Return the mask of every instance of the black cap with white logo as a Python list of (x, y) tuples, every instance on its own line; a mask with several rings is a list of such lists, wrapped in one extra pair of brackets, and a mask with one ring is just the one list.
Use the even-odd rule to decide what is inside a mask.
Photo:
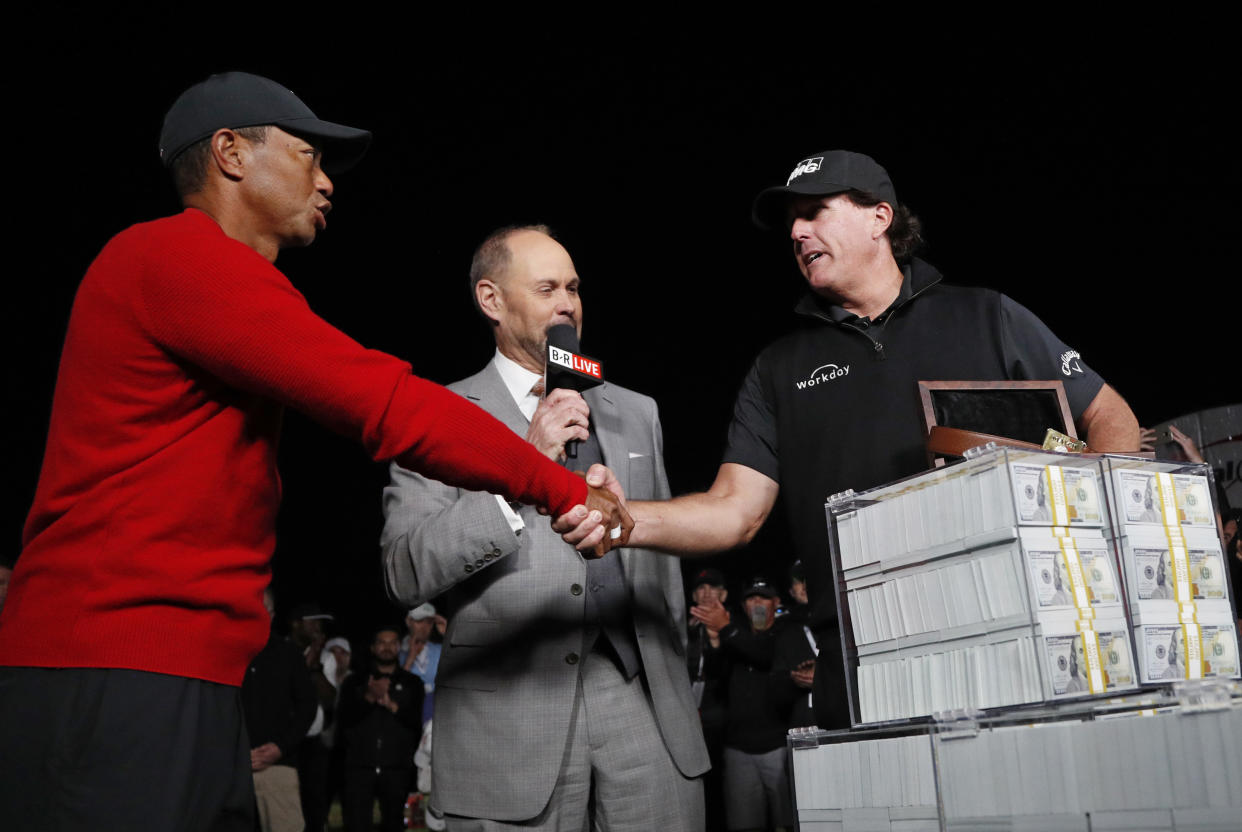
[(370, 143), (371, 135), (369, 131), (320, 120), (293, 92), (270, 79), (244, 72), (228, 72), (214, 75), (182, 92), (165, 116), (160, 137), (160, 156), (164, 165), (168, 167), (182, 151), (220, 129), (272, 125), (300, 137), (316, 139), (324, 149), (324, 168), (330, 172), (338, 172), (348, 169), (361, 159)]
[(796, 196), (817, 196), (824, 197), (852, 190), (867, 192), (896, 207), (898, 203), (894, 187), (887, 171), (870, 157), (860, 153), (842, 150), (829, 150), (816, 153), (796, 163), (785, 185), (767, 188), (755, 198), (752, 209), (752, 220), (763, 230), (777, 229), (787, 226), (786, 210), (789, 200)]
[(759, 596), (779, 600), (780, 595), (768, 582), (761, 578), (755, 578), (743, 593), (743, 600), (755, 596)]

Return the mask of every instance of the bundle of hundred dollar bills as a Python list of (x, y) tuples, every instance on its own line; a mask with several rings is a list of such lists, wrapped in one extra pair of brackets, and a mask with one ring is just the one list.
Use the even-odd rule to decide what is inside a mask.
[(1107, 458), (1115, 512), (1113, 530), (1120, 551), (1142, 682), (1151, 683), (1210, 677), (1239, 677), (1238, 641), (1227, 572), (1217, 528), (1210, 484), (1205, 475), (1169, 472), (1173, 465)]
[(1023, 830), (1045, 832), (1087, 832), (1091, 830), (1164, 830), (1182, 832), (1220, 832), (1238, 830), (1242, 809), (1242, 755), (1237, 753), (1236, 738), (1242, 735), (1242, 703), (1219, 710), (1187, 712), (1171, 707), (1101, 713), (1081, 702), (1058, 707), (1059, 718), (1051, 721), (1033, 720), (1028, 712), (927, 726), (823, 732), (790, 739), (796, 811), (801, 832), (933, 832), (939, 830)]
[(958, 708), (986, 708), (1118, 692), (1135, 688), (1139, 681), (1112, 542), (1099, 460), (1003, 449), (951, 468), (937, 470), (872, 491), (829, 509), (836, 529), (835, 549), (848, 612), (847, 645), (856, 656), (856, 723), (869, 723), (910, 718)]

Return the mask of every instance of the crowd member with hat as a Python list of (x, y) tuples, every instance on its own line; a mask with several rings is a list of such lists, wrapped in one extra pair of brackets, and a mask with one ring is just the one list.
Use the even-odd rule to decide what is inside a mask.
[(771, 697), (769, 683), (776, 639), (784, 629), (785, 618), (776, 616), (781, 597), (774, 586), (762, 578), (754, 578), (743, 591), (744, 621), (733, 621), (720, 602), (695, 606), (691, 612), (703, 625), (719, 632), (721, 651), (727, 665), (727, 718), (723, 767), (725, 816), (728, 830), (746, 830), (782, 827), (792, 828), (792, 809), (785, 755), (786, 715)]
[(702, 568), (694, 574), (691, 584), (693, 605), (688, 627), (687, 663), (692, 689), (699, 711), (700, 721), (712, 768), (704, 775), (705, 828), (709, 831), (724, 829), (723, 802), (723, 751), (728, 712), (726, 687), (728, 666), (721, 648), (719, 630), (711, 628), (693, 614), (694, 608), (704, 612), (719, 605), (723, 608), (728, 596), (724, 574), (713, 568)]
[(809, 598), (806, 590), (805, 571), (800, 560), (790, 566), (790, 601), (782, 630), (776, 639), (772, 667), (769, 682), (772, 699), (779, 709), (789, 714), (788, 727), (793, 728), (815, 725), (812, 709), (812, 693), (816, 660), (819, 650), (818, 642), (809, 625)]
[[(211, 77), (184, 92), (165, 115), (159, 149), (185, 209), (181, 214), (133, 226), (111, 239), (89, 268), (74, 299), (59, 369), (42, 469), (0, 628), (0, 797), (12, 828), (71, 828), (107, 820), (117, 828), (250, 828), (253, 802), (248, 751), (237, 691), (250, 660), (267, 641), (268, 618), (260, 599), (269, 578), (280, 492), (275, 453), (283, 408), (288, 405), (362, 443), (376, 460), (390, 460), (453, 484), (494, 492), (559, 515), (623, 526), (614, 498), (589, 488), (471, 403), (412, 374), (409, 363), (362, 346), (318, 317), (274, 263), (281, 249), (309, 245), (326, 226), (334, 187), (326, 171), (346, 169), (362, 156), (371, 138), (367, 131), (321, 120), (292, 92), (267, 78), (232, 71)], [(112, 139), (130, 142), (125, 126), (113, 125)]]
[(328, 762), (324, 789), (322, 795), (322, 805), (329, 807), (335, 797), (343, 797), (344, 773), (344, 745), (339, 729), (340, 692), (344, 682), (352, 673), (352, 647), (346, 638), (338, 636), (325, 641), (323, 653), (324, 674), (337, 690), (332, 711), (335, 717), (320, 735), (321, 741), (328, 751)]
[(351, 672), (351, 666), (352, 649), (348, 639), (338, 636), (329, 639), (325, 642), (323, 655), (324, 673), (328, 679), (338, 690), (345, 677)]
[(398, 659), (401, 667), (424, 681), (425, 695), (423, 709), (423, 723), (432, 718), (436, 674), (442, 649), (441, 643), (432, 640), (440, 619), (437, 615), (436, 608), (430, 603), (424, 603), (409, 610), (406, 617), (407, 633), (402, 641)]
[(335, 673), (335, 657), (326, 651), (326, 627), (334, 620), (334, 616), (326, 612), (316, 602), (302, 602), (292, 608), (288, 617), (289, 639), (300, 650), (314, 688), (319, 706), (314, 720), (302, 741), (298, 753), (298, 774), (303, 814), (308, 828), (321, 829), (326, 821), (329, 807), (326, 792), (331, 753), (330, 747), (324, 738), (324, 732), (332, 727), (336, 716), (337, 689), (331, 678)]
[[(919, 221), (899, 199), (889, 173), (870, 156), (843, 150), (825, 150), (798, 161), (784, 183), (760, 192), (753, 206), (753, 219), (761, 228), (785, 233), (809, 291), (796, 307), (801, 325), (760, 352), (740, 388), (722, 464), (710, 490), (661, 503), (630, 503), (636, 525), (630, 543), (685, 555), (725, 550), (749, 541), (764, 523), (780, 491), (797, 554), (806, 567), (810, 625), (822, 648), (815, 677), (814, 703), (819, 727), (848, 725), (835, 595), (827, 558), (828, 545), (823, 508), (825, 497), (847, 489), (871, 489), (928, 467), (917, 381), (928, 379), (994, 380), (1055, 379), (1062, 381), (1079, 432), (1096, 451), (1134, 451), (1138, 446), (1138, 424), (1126, 402), (1070, 347), (1061, 341), (1029, 310), (994, 290), (946, 285), (935, 267), (914, 256), (922, 241)], [(588, 482), (620, 488), (604, 469), (588, 472)], [(591, 528), (586, 525), (567, 534), (571, 542)]]
[[(316, 717), (316, 693), (302, 653), (292, 641), (278, 634), (274, 626), (267, 644), (249, 664), (241, 689), (241, 700), (249, 741), (259, 827), (266, 832), (300, 832), (306, 826), (301, 789), (303, 782), (299, 772), (300, 752), (305, 737)], [(275, 622), (275, 600), (269, 588), (263, 593), (264, 604)]]

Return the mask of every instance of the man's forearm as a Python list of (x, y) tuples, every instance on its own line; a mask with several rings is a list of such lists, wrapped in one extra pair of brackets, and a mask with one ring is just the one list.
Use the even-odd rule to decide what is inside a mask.
[(715, 481), (707, 492), (686, 495), (668, 501), (634, 502), (628, 504), (635, 526), (629, 541), (630, 546), (652, 548), (680, 555), (705, 555), (734, 548), (750, 541), (765, 521), (775, 501), (778, 487), (773, 480), (745, 466), (728, 463), (722, 465)]
[(1139, 427), (1137, 419), (1124, 399), (1111, 386), (1105, 385), (1084, 412), (1080, 421), (1088, 446), (1095, 452), (1135, 452), (1139, 447)]
[(751, 540), (762, 524), (763, 518), (759, 518), (758, 522), (748, 521), (729, 509), (728, 502), (714, 497), (709, 493), (695, 493), (667, 501), (635, 502), (627, 503), (635, 524), (629, 543), (633, 547), (651, 548), (679, 555), (706, 555), (731, 549), (743, 545)]

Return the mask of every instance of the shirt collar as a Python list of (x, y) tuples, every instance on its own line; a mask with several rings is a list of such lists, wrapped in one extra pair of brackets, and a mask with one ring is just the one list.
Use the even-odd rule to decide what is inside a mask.
[(504, 355), (497, 349), (494, 355), (493, 362), (501, 376), (502, 380), (514, 401), (519, 407), (541, 375), (530, 371), (516, 362)]
[[(902, 306), (918, 293), (940, 281), (941, 275), (933, 266), (917, 258), (912, 258), (910, 262), (901, 266), (903, 280), (897, 296), (885, 311), (878, 317), (886, 320), (894, 310)], [(825, 317), (837, 323), (852, 323), (859, 320), (858, 316), (812, 292), (808, 292), (796, 305), (795, 312), (821, 318)]]

